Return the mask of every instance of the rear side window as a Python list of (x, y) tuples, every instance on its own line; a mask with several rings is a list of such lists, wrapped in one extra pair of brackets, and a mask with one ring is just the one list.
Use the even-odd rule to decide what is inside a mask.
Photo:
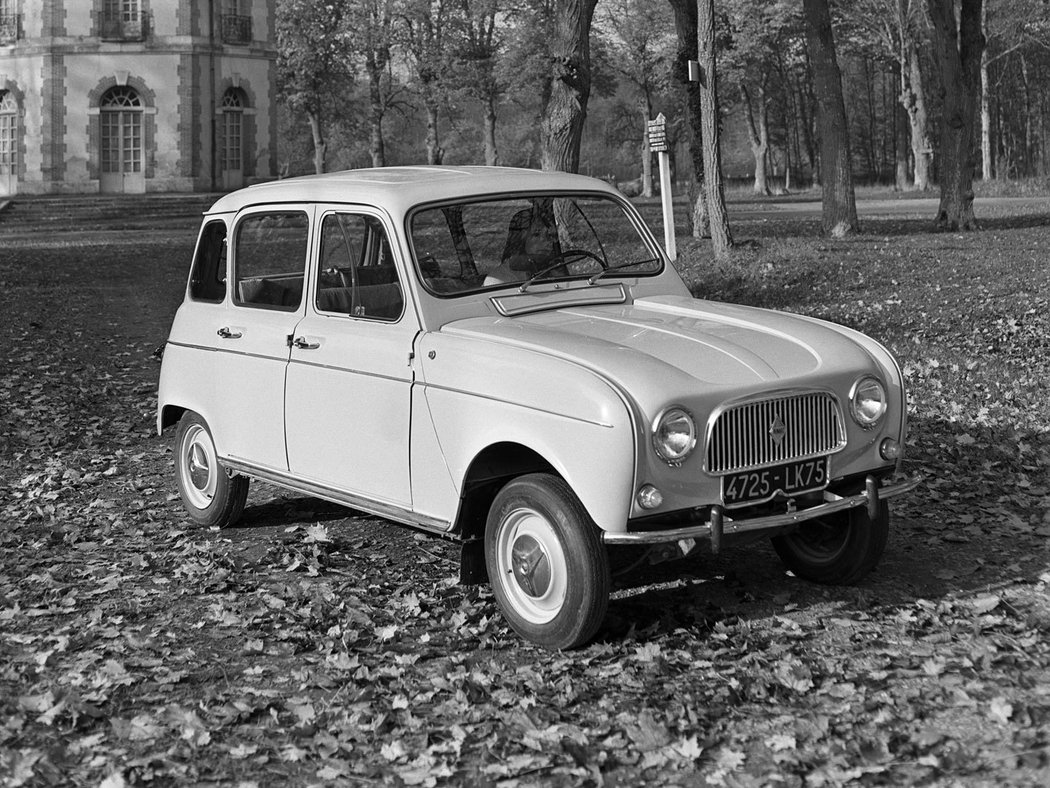
[(234, 251), (235, 301), (238, 305), (287, 311), (296, 311), (301, 303), (308, 246), (309, 218), (304, 212), (273, 212), (248, 215), (236, 228)]
[(190, 296), (192, 300), (217, 303), (223, 301), (226, 293), (227, 233), (224, 221), (213, 221), (206, 224), (201, 234), (192, 268), (190, 280)]

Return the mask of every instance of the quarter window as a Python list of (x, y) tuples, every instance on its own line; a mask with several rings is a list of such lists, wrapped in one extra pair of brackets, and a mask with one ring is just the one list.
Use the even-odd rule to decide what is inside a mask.
[(190, 288), (190, 297), (197, 301), (220, 302), (224, 300), (226, 291), (227, 234), (225, 222), (220, 221), (208, 222), (201, 235), (191, 273)]
[(241, 221), (236, 230), (234, 247), (236, 288), (234, 300), (238, 305), (293, 311), (301, 305), (309, 232), (309, 219), (303, 212), (271, 212), (250, 215)]
[(404, 301), (403, 294), (386, 235), (381, 223), (375, 217), (346, 213), (327, 214), (322, 222), (320, 258), (315, 303), (317, 311), (387, 321), (397, 320), (403, 312)]

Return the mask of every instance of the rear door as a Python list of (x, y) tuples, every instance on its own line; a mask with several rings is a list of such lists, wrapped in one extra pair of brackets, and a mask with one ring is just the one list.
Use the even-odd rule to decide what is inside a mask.
[(410, 408), (412, 379), (411, 352), (420, 324), (406, 297), (404, 272), (392, 252), (392, 234), (382, 215), (368, 208), (332, 207), (318, 209), (317, 261), (311, 268), (306, 314), (295, 330), (288, 369), (285, 419), (290, 470), (294, 475), (333, 489), (408, 508), (411, 504), (409, 461)]
[(311, 220), (314, 210), (311, 206), (291, 205), (249, 209), (238, 216), (232, 231), (229, 306), (221, 324), (215, 328), (219, 349), (224, 351), (222, 376), (225, 390), (217, 393), (221, 405), (222, 453), (254, 465), (286, 472), (288, 467), (284, 431), (284, 399), (291, 335), (305, 313), (304, 281), (310, 243)]

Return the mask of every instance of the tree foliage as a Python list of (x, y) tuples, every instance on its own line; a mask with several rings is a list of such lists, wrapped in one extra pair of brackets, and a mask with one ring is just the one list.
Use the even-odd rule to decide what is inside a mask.
[(279, 0), (276, 19), (276, 34), (278, 53), (278, 89), (282, 98), (293, 111), (304, 113), (310, 124), (314, 141), (314, 164), (316, 172), (324, 172), (327, 146), (324, 133), (345, 100), (355, 75), (352, 68), (353, 42), (349, 19), (349, 0), (326, 0), (320, 3), (309, 0)]

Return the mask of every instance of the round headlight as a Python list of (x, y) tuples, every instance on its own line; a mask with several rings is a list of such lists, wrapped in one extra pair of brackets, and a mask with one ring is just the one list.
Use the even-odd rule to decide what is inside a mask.
[(874, 377), (864, 377), (857, 380), (852, 389), (850, 396), (850, 409), (852, 417), (862, 428), (869, 429), (875, 427), (887, 411), (888, 405), (886, 392), (882, 383)]
[(695, 448), (697, 437), (696, 425), (690, 413), (681, 407), (671, 407), (664, 411), (655, 422), (653, 430), (653, 444), (656, 452), (667, 464), (680, 465)]

